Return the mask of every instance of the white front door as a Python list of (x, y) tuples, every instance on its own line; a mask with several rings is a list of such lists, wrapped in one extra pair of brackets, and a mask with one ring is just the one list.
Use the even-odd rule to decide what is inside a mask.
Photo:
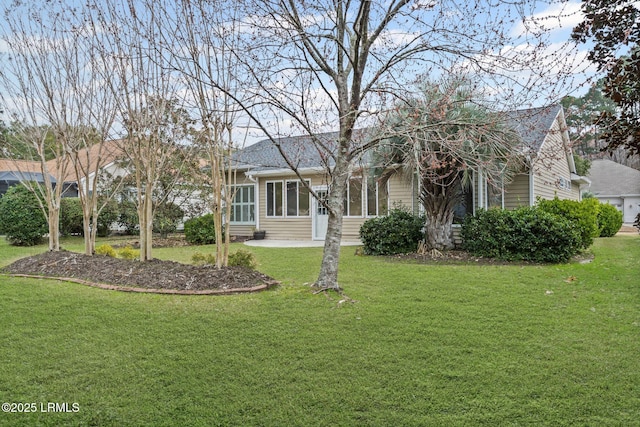
[[(328, 223), (328, 209), (314, 197), (313, 199), (313, 214), (312, 216), (313, 240), (325, 240)], [(325, 200), (328, 198), (328, 189), (325, 185), (321, 187), (313, 187), (313, 189), (320, 199)]]

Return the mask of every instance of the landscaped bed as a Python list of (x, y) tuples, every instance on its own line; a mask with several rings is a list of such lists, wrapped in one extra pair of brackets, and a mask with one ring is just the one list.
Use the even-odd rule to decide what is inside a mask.
[[(161, 293), (219, 293), (244, 292), (265, 289), (278, 283), (271, 278), (259, 272), (243, 267), (227, 267), (220, 269), (210, 266), (196, 266), (170, 261), (154, 260), (143, 262), (121, 259), (98, 255), (92, 256), (67, 251), (45, 252), (45, 253), (21, 259), (4, 268), (5, 273), (17, 275), (43, 276), (68, 279), (105, 288), (147, 292), (151, 290)], [(116, 286), (99, 286), (106, 284)]]

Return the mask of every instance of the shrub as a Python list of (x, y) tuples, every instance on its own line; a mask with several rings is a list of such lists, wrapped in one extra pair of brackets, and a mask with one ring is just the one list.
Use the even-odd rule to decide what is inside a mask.
[(623, 213), (610, 204), (600, 204), (597, 215), (600, 237), (612, 237), (619, 231), (623, 223)]
[[(97, 232), (97, 236), (101, 237), (105, 237), (109, 235), (111, 231), (111, 227), (113, 223), (117, 222), (120, 214), (118, 204), (114, 200), (110, 200), (112, 201), (107, 202), (100, 212), (98, 217), (97, 224), (98, 228)], [(102, 201), (98, 201), (99, 204), (103, 203)]]
[(255, 269), (257, 262), (253, 253), (246, 250), (240, 249), (235, 252), (230, 254), (229, 253), (228, 264), (230, 266), (236, 266), (245, 267), (251, 269)]
[(191, 259), (194, 265), (215, 265), (216, 261), (216, 257), (212, 254), (205, 254), (198, 252), (197, 252), (192, 255)]
[(637, 228), (640, 234), (640, 212), (636, 217), (633, 226)]
[(139, 258), (140, 254), (140, 251), (134, 249), (130, 246), (128, 245), (118, 250), (117, 253), (118, 257), (123, 259), (132, 260)]
[(599, 201), (592, 198), (586, 199), (581, 202), (570, 200), (561, 200), (556, 197), (554, 200), (538, 200), (537, 206), (543, 210), (550, 213), (561, 216), (571, 221), (578, 230), (580, 237), (580, 249), (586, 249), (593, 243), (593, 239), (599, 236), (598, 220), (597, 220)]
[(162, 238), (166, 238), (168, 234), (176, 231), (178, 225), (184, 217), (184, 211), (177, 205), (173, 203), (163, 203), (157, 207), (157, 208), (153, 222), (153, 231), (160, 234)]
[(496, 209), (481, 210), (474, 215), (466, 218), (461, 231), (464, 249), (478, 256), (483, 256), (507, 260), (523, 260), (539, 262), (565, 262), (578, 252), (580, 245), (580, 236), (573, 223), (565, 218), (545, 211), (537, 207), (524, 207), (512, 211)]
[(98, 255), (102, 255), (114, 258), (117, 256), (115, 249), (110, 245), (106, 244), (104, 244), (95, 248), (95, 254)]
[(79, 198), (62, 198), (60, 204), (60, 211), (59, 228), (61, 235), (66, 236), (77, 234), (83, 235), (83, 215), (82, 206)]
[(424, 218), (410, 213), (405, 210), (395, 208), (390, 211), (389, 215), (370, 219), (364, 222), (360, 229), (360, 237), (363, 243), (363, 249), (365, 254), (372, 255), (387, 255), (413, 252), (417, 250), (418, 244), (423, 237)]
[(49, 230), (47, 220), (41, 209), (37, 196), (25, 187), (21, 185), (10, 187), (0, 200), (0, 233), (5, 234), (8, 241), (17, 246), (32, 246), (38, 244)]
[(208, 214), (203, 216), (187, 220), (184, 225), (185, 239), (191, 244), (199, 245), (216, 243), (215, 238), (214, 218), (213, 214)]
[(125, 234), (130, 235), (139, 235), (139, 221), (137, 209), (135, 203), (131, 201), (124, 201), (119, 204), (119, 213), (117, 221), (120, 226), (124, 228)]

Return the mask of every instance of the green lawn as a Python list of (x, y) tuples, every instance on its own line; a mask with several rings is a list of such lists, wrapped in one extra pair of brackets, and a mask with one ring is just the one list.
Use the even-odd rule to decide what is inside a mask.
[[(589, 264), (534, 266), (434, 266), (394, 262), (382, 258), (354, 256), (354, 248), (343, 249), (340, 282), (355, 303), (341, 302), (338, 296), (313, 295), (305, 283), (313, 281), (320, 262), (321, 248), (285, 249), (252, 248), (260, 263), (259, 269), (284, 283), (274, 290), (256, 294), (224, 296), (176, 296), (121, 293), (47, 280), (18, 279), (0, 275), (0, 402), (36, 403), (36, 413), (0, 413), (0, 425), (189, 426), (465, 426), (482, 425), (623, 426), (640, 425), (640, 236), (598, 239), (594, 245), (595, 261)], [(1, 242), (0, 265), (44, 249), (12, 248)], [(156, 257), (187, 261), (196, 248), (155, 250)], [(47, 402), (77, 404), (78, 412), (60, 413), (46, 412)], [(64, 241), (63, 246), (80, 251), (81, 241)]]

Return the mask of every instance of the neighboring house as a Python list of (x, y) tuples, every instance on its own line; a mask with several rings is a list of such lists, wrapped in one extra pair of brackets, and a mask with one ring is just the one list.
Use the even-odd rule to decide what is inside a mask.
[[(236, 191), (232, 207), (229, 231), (232, 235), (249, 236), (256, 229), (265, 230), (267, 239), (324, 240), (328, 216), (327, 209), (315, 200), (284, 160), (274, 143), (269, 140), (263, 140), (234, 154), (236, 169)], [(511, 124), (520, 134), (524, 143), (522, 153), (526, 160), (526, 167), (499, 191), (492, 191), (482, 176), (482, 171), (476, 171), (472, 191), (468, 194), (466, 212), (496, 206), (511, 209), (516, 207), (533, 205), (538, 198), (550, 199), (555, 198), (579, 200), (582, 186), (588, 185), (589, 179), (577, 176), (562, 106), (516, 111), (507, 116)], [(366, 152), (353, 166), (346, 199), (343, 226), (343, 240), (359, 240), (359, 228), (367, 218), (386, 214), (390, 207), (402, 205), (415, 212), (419, 211), (416, 182), (408, 182), (396, 174), (383, 186), (367, 175), (371, 157)], [(278, 139), (279, 145), (298, 169), (300, 174), (320, 197), (327, 196), (331, 179), (325, 169), (330, 157), (316, 148), (309, 135)], [(331, 146), (338, 133), (329, 133), (316, 136), (326, 145)], [(366, 137), (365, 130), (359, 130), (360, 137)]]
[[(40, 163), (35, 161), (4, 159), (0, 159), (0, 196), (4, 195), (10, 187), (20, 184), (21, 181), (32, 181), (44, 184), (45, 180)], [(67, 181), (65, 178), (63, 197), (77, 197), (77, 188), (75, 185), (75, 180)], [(49, 178), (54, 187), (57, 185), (57, 180), (50, 173)], [(56, 167), (50, 162), (46, 162), (52, 165), (49, 167)]]
[(589, 176), (591, 180), (591, 185), (589, 189), (601, 203), (608, 203), (614, 206), (623, 213), (623, 222), (628, 223), (633, 223), (637, 215), (640, 214), (640, 171), (623, 165), (610, 160), (594, 160), (591, 166)]

